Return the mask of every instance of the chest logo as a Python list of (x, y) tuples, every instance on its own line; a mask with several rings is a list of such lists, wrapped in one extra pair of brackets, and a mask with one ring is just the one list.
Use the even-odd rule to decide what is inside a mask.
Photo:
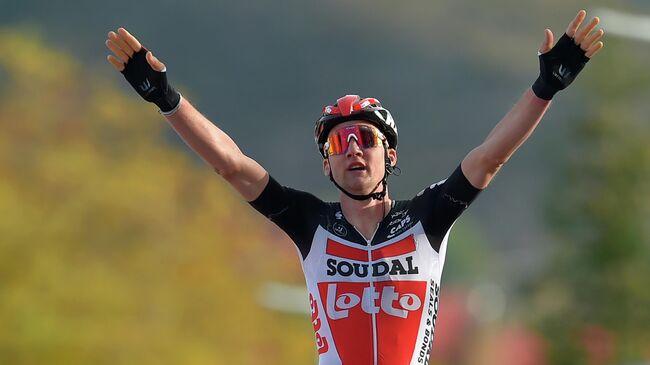
[(347, 236), (347, 232), (348, 234), (346, 227), (341, 224), (337, 222), (333, 224), (333, 230), (335, 234), (341, 237), (343, 237)]
[(372, 364), (374, 354), (383, 354), (380, 363), (387, 364), (406, 364), (421, 347), (417, 342), (418, 334), (425, 311), (428, 311), (427, 294), (427, 281), (408, 281), (362, 282), (324, 282), (318, 283), (319, 294), (322, 299), (324, 316), (328, 323), (333, 342), (336, 342), (336, 349), (342, 364)]
[(387, 285), (380, 288), (373, 286), (367, 286), (363, 288), (361, 295), (354, 292), (347, 292), (339, 293), (337, 289), (337, 283), (329, 283), (327, 286), (326, 302), (327, 313), (330, 319), (335, 320), (348, 318), (350, 310), (356, 306), (360, 306), (362, 311), (368, 314), (377, 314), (380, 310), (388, 315), (401, 318), (407, 318), (410, 312), (416, 311), (421, 309), (422, 303), (421, 294), (409, 293), (400, 293), (396, 291), (396, 286)]
[(391, 219), (400, 218), (408, 214), (408, 210), (400, 210), (402, 211), (398, 211), (391, 214)]
[(389, 226), (393, 226), (390, 228), (389, 235), (388, 233), (387, 238), (391, 238), (395, 236), (403, 230), (404, 228), (409, 227), (412, 222), (413, 221), (409, 215), (405, 215), (407, 216), (402, 217), (399, 219), (389, 222)]
[(414, 275), (419, 273), (419, 269), (414, 262), (414, 258), (411, 254), (416, 251), (416, 244), (413, 236), (411, 235), (401, 240), (379, 248), (371, 249), (359, 248), (350, 246), (328, 239), (326, 249), (326, 253), (331, 257), (327, 259), (327, 275), (332, 276), (339, 275), (345, 277), (353, 276), (360, 277), (378, 277), (388, 275)]

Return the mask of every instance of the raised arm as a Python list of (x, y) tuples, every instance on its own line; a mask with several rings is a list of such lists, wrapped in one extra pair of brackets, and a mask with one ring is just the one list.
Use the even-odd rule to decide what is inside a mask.
[(263, 167), (243, 153), (229, 136), (207, 119), (167, 83), (166, 68), (152, 53), (142, 46), (138, 40), (122, 27), (117, 32), (109, 31), (106, 46), (114, 53), (106, 58), (116, 70), (122, 73), (138, 94), (148, 101), (156, 104), (174, 129), (189, 146), (219, 174), (225, 179), (249, 202), (255, 199), (261, 194), (270, 177)]
[(593, 18), (587, 25), (579, 29), (586, 16), (586, 12), (582, 9), (569, 24), (564, 34), (553, 48), (553, 34), (549, 29), (545, 29), (545, 38), (539, 50), (540, 68), (540, 75), (531, 88), (528, 89), (515, 105), (492, 130), (483, 143), (471, 151), (462, 161), (461, 168), (471, 184), (480, 189), (486, 188), (500, 168), (527, 139), (537, 126), (550, 104), (551, 99), (555, 93), (568, 87), (585, 65), (604, 45), (600, 40), (604, 34), (603, 30), (593, 31), (599, 22), (597, 17)]

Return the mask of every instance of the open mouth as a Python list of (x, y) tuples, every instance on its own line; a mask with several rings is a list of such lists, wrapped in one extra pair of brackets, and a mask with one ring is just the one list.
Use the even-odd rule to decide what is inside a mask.
[(366, 167), (364, 165), (360, 164), (356, 164), (351, 166), (348, 168), (348, 171), (365, 171), (366, 169)]

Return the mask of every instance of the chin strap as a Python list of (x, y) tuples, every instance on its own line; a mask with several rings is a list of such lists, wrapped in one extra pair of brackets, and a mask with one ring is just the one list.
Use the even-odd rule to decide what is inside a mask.
[[(338, 184), (334, 179), (331, 173), (329, 174), (330, 179), (337, 188), (349, 197), (355, 200), (363, 201), (371, 198), (377, 200), (382, 200), (386, 194), (386, 186), (387, 188), (386, 176), (379, 182), (377, 184), (374, 188), (370, 194), (361, 195), (353, 194), (347, 191)], [(379, 192), (375, 192), (379, 186), (379, 185), (383, 185), (382, 191)]]
[[(392, 166), (387, 152), (387, 148), (384, 146), (385, 156), (385, 168), (384, 175), (381, 181), (378, 182), (371, 192), (371, 193), (363, 195), (352, 194), (341, 187), (334, 179), (330, 169), (329, 175), (330, 179), (337, 188), (349, 197), (355, 200), (361, 201), (369, 199), (379, 200), (383, 200), (386, 194), (387, 190), (387, 179), (389, 175), (393, 175), (398, 176), (402, 173), (398, 166)], [(375, 192), (381, 184), (382, 186), (382, 190), (378, 192)]]

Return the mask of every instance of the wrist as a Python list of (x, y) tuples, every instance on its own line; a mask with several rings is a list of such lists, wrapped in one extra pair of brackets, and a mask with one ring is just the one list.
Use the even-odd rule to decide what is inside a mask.
[(559, 91), (557, 88), (551, 86), (543, 80), (541, 74), (532, 85), (532, 90), (537, 97), (544, 100), (551, 100), (555, 94)]
[(159, 110), (160, 114), (161, 114), (166, 117), (170, 116), (174, 114), (180, 109), (182, 102), (183, 98), (181, 94), (179, 93), (177, 93), (179, 97), (179, 101), (178, 101), (177, 105), (170, 110), (168, 111), (164, 111), (161, 109)]
[(181, 99), (181, 95), (172, 87), (168, 85), (167, 89), (159, 99), (152, 101), (159, 107), (160, 111), (163, 115), (171, 115), (180, 105)]

